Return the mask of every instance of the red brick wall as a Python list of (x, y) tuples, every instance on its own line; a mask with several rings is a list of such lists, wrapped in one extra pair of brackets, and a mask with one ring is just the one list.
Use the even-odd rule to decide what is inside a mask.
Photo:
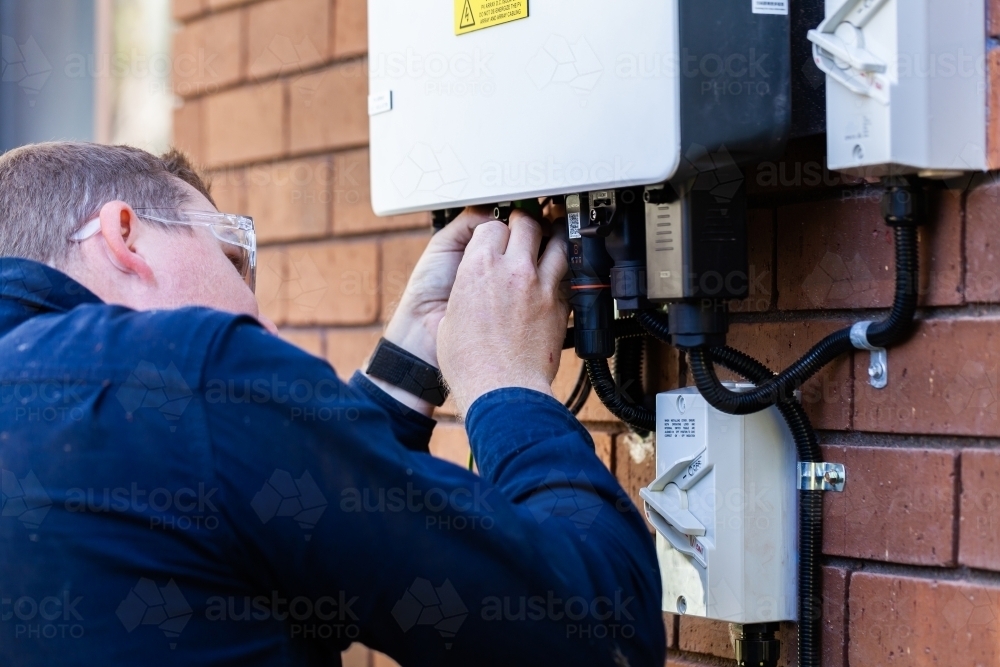
[[(889, 352), (890, 386), (879, 392), (868, 387), (865, 353), (839, 359), (804, 386), (804, 400), (830, 459), (848, 464), (847, 491), (826, 497), (824, 666), (1000, 665), (1000, 445), (1000, 309), (1000, 184), (985, 176), (935, 193), (933, 224), (922, 231), (922, 322), (909, 342)], [(213, 173), (219, 208), (251, 215), (258, 221), (261, 246), (258, 291), (264, 309), (290, 341), (331, 362), (345, 378), (366, 359), (429, 235), (427, 214), (377, 219), (369, 209), (366, 94), (366, 9), (364, 0), (174, 0), (174, 13), (181, 25), (175, 41), (175, 89), (184, 101), (175, 113), (175, 142)], [(795, 141), (783, 159), (748, 171), (753, 288), (750, 298), (736, 306), (730, 342), (775, 368), (784, 367), (835, 326), (875, 316), (892, 302), (893, 242), (879, 215), (878, 190), (826, 171), (823, 138)], [(594, 433), (600, 455), (634, 497), (654, 476), (652, 447), (629, 438), (595, 399), (580, 415)], [(732, 640), (725, 624), (667, 616), (670, 664), (733, 664)], [(469, 450), (464, 431), (446, 405), (432, 446), (434, 453), (464, 465)], [(651, 382), (661, 389), (677, 387), (682, 365), (670, 350), (654, 349)], [(389, 660), (356, 646), (344, 661), (353, 667), (389, 666)], [(575, 380), (579, 362), (567, 352), (556, 392), (566, 396)], [(784, 628), (784, 665), (794, 664), (794, 626)], [(992, 12), (991, 34), (1000, 23)]]

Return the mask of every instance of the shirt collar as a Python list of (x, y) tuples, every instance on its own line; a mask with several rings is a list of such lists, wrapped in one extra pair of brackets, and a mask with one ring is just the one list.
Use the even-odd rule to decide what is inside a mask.
[(57, 270), (35, 261), (11, 257), (0, 257), (0, 307), (6, 302), (15, 302), (42, 311), (67, 312), (79, 305), (89, 303), (102, 303), (101, 299), (82, 285), (63, 273)]

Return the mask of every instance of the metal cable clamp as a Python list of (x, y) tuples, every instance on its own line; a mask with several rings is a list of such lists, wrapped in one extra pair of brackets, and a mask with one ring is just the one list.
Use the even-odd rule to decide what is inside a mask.
[(873, 346), (869, 342), (867, 336), (868, 329), (874, 323), (870, 321), (863, 321), (853, 325), (850, 332), (850, 340), (855, 349), (871, 351), (868, 372), (871, 386), (877, 389), (886, 388), (888, 381), (888, 375), (887, 352), (885, 348)]
[(843, 464), (822, 462), (798, 462), (798, 480), (797, 489), (802, 490), (843, 492), (846, 481), (846, 469)]

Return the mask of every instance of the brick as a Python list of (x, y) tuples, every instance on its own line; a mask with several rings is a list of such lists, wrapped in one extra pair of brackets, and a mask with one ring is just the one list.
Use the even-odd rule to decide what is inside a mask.
[[(1000, 169), (1000, 114), (1000, 48), (994, 47), (987, 51), (987, 158), (988, 166), (992, 169)], [(996, 0), (991, 0), (990, 17), (991, 26), (1000, 25), (1000, 11), (996, 11)]]
[[(218, 172), (211, 173), (210, 191), (219, 211), (247, 215), (245, 172), (241, 169), (229, 169)], [(259, 223), (255, 220), (255, 226), (258, 236), (258, 243), (260, 243)]]
[(185, 97), (198, 94), (215, 92), (221, 87), (237, 82), (241, 78), (240, 65), (240, 55), (242, 48), (241, 16), (239, 12), (228, 12), (207, 17), (184, 26), (175, 34), (173, 48), (173, 85), (175, 93)]
[(867, 376), (868, 354), (855, 354), (855, 407), (854, 428), (864, 431), (981, 436), (1000, 436), (1000, 419), (997, 408), (998, 367), (1000, 363), (1000, 328), (995, 318), (939, 320), (921, 321), (910, 340), (888, 351), (888, 386), (880, 391), (871, 387)]
[(192, 162), (201, 165), (204, 161), (204, 150), (202, 118), (202, 104), (200, 100), (188, 100), (173, 110), (173, 143), (174, 147), (186, 154)]
[(207, 0), (209, 8), (213, 10), (218, 10), (243, 4), (253, 1), (251, 0)]
[(336, 0), (335, 5), (334, 38), (334, 55), (339, 58), (365, 54), (367, 50), (367, 0)]
[(255, 294), (262, 314), (269, 318), (278, 326), (282, 326), (286, 322), (287, 306), (286, 300), (282, 298), (281, 294), (287, 273), (287, 255), (283, 250), (263, 248), (258, 250), (257, 257), (257, 278)]
[(962, 488), (960, 517), (959, 562), (965, 566), (1000, 571), (1000, 451), (984, 449), (964, 449), (961, 455), (961, 484)]
[(595, 447), (595, 452), (604, 465), (612, 472), (614, 463), (613, 458), (614, 435), (610, 433), (597, 431), (590, 431)]
[(467, 469), (470, 449), (468, 438), (465, 429), (461, 424), (453, 423), (440, 423), (435, 427), (430, 444), (430, 450), (433, 455)]
[(846, 464), (848, 480), (843, 493), (824, 494), (824, 522), (823, 549), (825, 554), (917, 565), (948, 566), (955, 563), (955, 529), (954, 512), (957, 495), (957, 456), (955, 451), (936, 449), (860, 447), (859, 446), (823, 446), (824, 460)]
[(205, 0), (172, 0), (171, 5), (173, 18), (179, 21), (188, 20), (201, 13), (205, 10), (206, 6)]
[(988, 0), (987, 4), (988, 26), (988, 35), (992, 37), (1000, 37), (1000, 0)]
[(267, 159), (279, 156), (283, 151), (283, 127), (284, 117), (283, 86), (281, 82), (273, 82), (261, 85), (245, 87), (221, 93), (207, 98), (205, 102), (205, 142), (206, 160), (210, 166), (219, 166)]
[(355, 643), (346, 651), (341, 654), (342, 667), (370, 667), (371, 653), (366, 647), (359, 643)]
[(993, 174), (982, 179), (980, 185), (969, 193), (966, 208), (966, 262), (965, 291), (966, 299), (971, 302), (988, 303), (1000, 302), (1000, 275), (997, 268), (1000, 263), (1000, 184)]
[(335, 178), (330, 197), (331, 204), (334, 235), (363, 234), (417, 228), (429, 228), (431, 223), (429, 213), (416, 213), (403, 215), (380, 217), (375, 215), (371, 207), (369, 149), (362, 149), (335, 154), (334, 159), (334, 172)]
[[(802, 356), (814, 345), (831, 333), (850, 324), (844, 321), (798, 321), (800, 322), (748, 324), (740, 323), (731, 325), (727, 341), (729, 345), (750, 355), (776, 372), (784, 369)], [(844, 355), (823, 368), (802, 386), (802, 402), (815, 428), (837, 430), (846, 430), (851, 428), (853, 388), (851, 355)], [(734, 374), (720, 369), (719, 374), (723, 379), (737, 379)]]
[(422, 233), (417, 235), (389, 236), (382, 241), (381, 246), (382, 322), (388, 322), (396, 308), (414, 268), (422, 255), (430, 239), (430, 233)]
[(323, 334), (319, 331), (291, 330), (285, 329), (280, 332), (282, 338), (293, 345), (317, 357), (323, 358)]
[(685, 615), (679, 618), (678, 646), (680, 650), (731, 659), (735, 658), (735, 647), (730, 630), (730, 623)]
[(368, 143), (367, 82), (366, 66), (356, 63), (348, 63), (327, 68), (316, 73), (303, 76), (293, 81), (290, 86), (291, 150), (295, 152), (357, 147)]
[(672, 651), (668, 651), (667, 659), (666, 663), (667, 667), (718, 667), (721, 663), (727, 666), (737, 664), (734, 662), (730, 662), (720, 663), (718, 660), (694, 657), (689, 655), (685, 655)]
[(294, 74), (323, 60), (328, 50), (330, 0), (273, 0), (250, 6), (248, 10), (248, 76), (260, 77), (276, 74)]
[(935, 665), (965, 665), (983, 667), (1000, 663), (1000, 640), (997, 620), (1000, 616), (1000, 587), (969, 582), (939, 581), (856, 571), (851, 577), (850, 588), (849, 664), (870, 667), (919, 667)]
[(356, 325), (373, 324), (377, 320), (379, 304), (378, 266), (377, 245), (373, 242), (355, 242), (349, 243), (325, 242), (288, 249), (288, 272), (280, 295), (287, 303), (288, 323), (303, 325), (325, 324), (330, 325)]
[(382, 334), (382, 329), (378, 327), (354, 329), (327, 329), (326, 334), (326, 357), (342, 379), (347, 380), (353, 375), (355, 371), (360, 370), (373, 351)]
[[(578, 379), (583, 362), (578, 358), (573, 350), (564, 350), (561, 357), (560, 368), (553, 383), (553, 393), (561, 402), (568, 399)], [(603, 405), (593, 391), (583, 408), (577, 416), (581, 422), (590, 423), (620, 423)]]
[[(860, 199), (832, 200), (789, 205), (778, 209), (778, 307), (782, 310), (797, 310), (867, 308), (882, 308), (891, 306), (895, 289), (894, 232), (883, 223), (879, 198)], [(962, 303), (961, 241), (962, 237), (960, 199), (949, 193), (935, 193), (930, 202), (933, 223), (921, 231), (921, 304), (926, 305), (953, 305)]]
[(676, 649), (678, 616), (674, 614), (663, 612), (663, 618), (666, 636), (666, 645), (668, 649)]
[(326, 235), (329, 229), (328, 210), (329, 185), (332, 178), (331, 163), (328, 158), (314, 158), (254, 166), (247, 170), (246, 179), (247, 197), (246, 212), (254, 218), (259, 243), (319, 238)]
[(731, 301), (730, 312), (762, 312), (771, 309), (774, 299), (774, 281), (775, 277), (774, 266), (774, 213), (773, 209), (753, 209), (748, 212), (747, 220), (749, 273), (748, 274), (749, 293), (747, 298), (740, 301)]
[(846, 651), (847, 637), (845, 636), (849, 571), (842, 568), (823, 566), (822, 571), (822, 587), (823, 607), (822, 611), (821, 660), (822, 667), (848, 667)]
[[(639, 490), (649, 484), (655, 477), (655, 448), (651, 439), (642, 440), (630, 433), (617, 436), (614, 449), (614, 472), (618, 481), (629, 496), (636, 507), (641, 508), (644, 504), (639, 496)], [(651, 532), (654, 530), (647, 525)]]

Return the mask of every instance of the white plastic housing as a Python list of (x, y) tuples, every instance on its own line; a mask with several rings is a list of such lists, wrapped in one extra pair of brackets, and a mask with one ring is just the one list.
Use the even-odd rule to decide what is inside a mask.
[(373, 209), (382, 215), (662, 182), (674, 175), (680, 162), (677, 0), (634, 0), (610, 3), (605, 0), (532, 0), (528, 18), (455, 36), (455, 3), (450, 0), (369, 0), (370, 131)]
[(663, 610), (741, 624), (796, 619), (797, 513), (796, 456), (792, 437), (776, 408), (746, 416), (727, 415), (712, 408), (693, 387), (657, 395), (656, 481), (642, 491), (647, 517), (657, 530), (656, 544), (664, 592)]
[[(818, 43), (813, 30), (814, 60), (827, 74), (827, 112), (828, 168), (861, 175), (879, 176), (889, 172), (900, 173), (982, 171), (987, 169), (985, 0), (846, 0), (852, 6), (848, 13), (844, 0), (826, 0), (827, 30)], [(832, 48), (840, 47), (839, 56), (831, 59), (831, 51), (822, 52), (823, 40)], [(843, 21), (829, 21), (842, 7), (847, 13)]]

